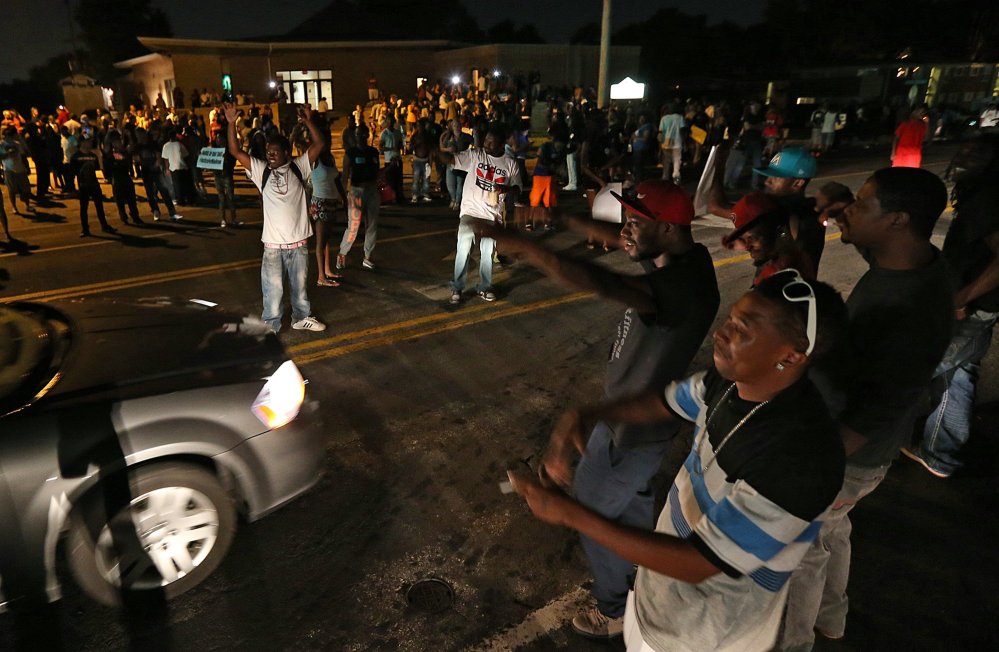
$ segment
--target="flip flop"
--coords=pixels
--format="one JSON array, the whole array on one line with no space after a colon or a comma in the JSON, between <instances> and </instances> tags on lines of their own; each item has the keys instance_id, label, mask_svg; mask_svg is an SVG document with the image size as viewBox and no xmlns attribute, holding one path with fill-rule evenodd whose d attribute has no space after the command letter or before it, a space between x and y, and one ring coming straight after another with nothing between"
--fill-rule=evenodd
<instances>
[{"instance_id":1,"label":"flip flop","mask_svg":"<svg viewBox=\"0 0 999 652\"><path fill-rule=\"evenodd\" d=\"M331 279L320 277L317 281L317 286L322 287L338 287L341 285L338 281Z\"/></svg>"}]
</instances>

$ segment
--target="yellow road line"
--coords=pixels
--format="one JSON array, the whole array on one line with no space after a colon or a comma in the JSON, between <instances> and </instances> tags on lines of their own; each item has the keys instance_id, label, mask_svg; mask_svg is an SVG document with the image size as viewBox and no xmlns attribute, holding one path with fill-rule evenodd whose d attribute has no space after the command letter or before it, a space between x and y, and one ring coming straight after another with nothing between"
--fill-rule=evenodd
<instances>
[{"instance_id":1,"label":"yellow road line","mask_svg":"<svg viewBox=\"0 0 999 652\"><path fill-rule=\"evenodd\" d=\"M294 354L359 338L382 334L388 332L448 319L485 311L490 309L494 309L498 306L507 305L502 301L498 301L492 304L482 304L475 306L470 306L457 311L435 313L403 321L385 324L361 330L342 333L332 337L302 343L287 347L288 351Z\"/></svg>"},{"instance_id":2,"label":"yellow road line","mask_svg":"<svg viewBox=\"0 0 999 652\"><path fill-rule=\"evenodd\" d=\"M259 257L230 263L206 266L184 270L163 272L127 279L121 279L30 293L8 297L0 297L0 303L8 303L19 301L55 300L89 295L104 291L133 288L151 284L182 280L223 271L233 271L249 268L260 264ZM389 243L445 234L454 233L455 229L445 229L380 239L379 243ZM73 247L81 245L69 245Z\"/></svg>"},{"instance_id":3,"label":"yellow road line","mask_svg":"<svg viewBox=\"0 0 999 652\"><path fill-rule=\"evenodd\" d=\"M369 340L365 340L319 352L294 357L296 364L303 365L356 352L441 333L494 320L518 315L577 301L582 299L593 298L596 294L579 292L520 306L514 306L481 316L469 316L425 329L394 334Z\"/></svg>"}]
</instances>

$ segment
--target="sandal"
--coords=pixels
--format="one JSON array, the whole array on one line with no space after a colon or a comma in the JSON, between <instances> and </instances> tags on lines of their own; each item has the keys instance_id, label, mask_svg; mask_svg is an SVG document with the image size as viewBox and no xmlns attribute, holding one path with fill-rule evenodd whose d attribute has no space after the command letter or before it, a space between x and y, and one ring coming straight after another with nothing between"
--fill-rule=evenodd
<instances>
[{"instance_id":1,"label":"sandal","mask_svg":"<svg viewBox=\"0 0 999 652\"><path fill-rule=\"evenodd\" d=\"M339 287L340 283L334 279L321 277L317 281L317 287Z\"/></svg>"}]
</instances>

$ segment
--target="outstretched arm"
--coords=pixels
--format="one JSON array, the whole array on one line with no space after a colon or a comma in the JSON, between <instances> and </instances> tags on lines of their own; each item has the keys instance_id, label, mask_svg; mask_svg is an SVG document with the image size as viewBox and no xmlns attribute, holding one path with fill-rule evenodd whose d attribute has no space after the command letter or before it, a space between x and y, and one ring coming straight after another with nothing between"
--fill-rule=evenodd
<instances>
[{"instance_id":1,"label":"outstretched arm","mask_svg":"<svg viewBox=\"0 0 999 652\"><path fill-rule=\"evenodd\" d=\"M236 122L238 118L238 111L234 105L230 103L223 103L223 111L227 121L227 147L230 154L234 156L237 160L245 169L249 170L251 165L251 156L241 149L239 145L236 133Z\"/></svg>"},{"instance_id":2,"label":"outstretched arm","mask_svg":"<svg viewBox=\"0 0 999 652\"><path fill-rule=\"evenodd\" d=\"M485 220L477 220L475 227L478 236L494 238L504 251L522 256L527 262L560 284L571 289L592 292L630 307L642 314L655 313L657 308L651 288L646 279L618 274L596 265L562 256L548 250L534 241Z\"/></svg>"},{"instance_id":3,"label":"outstretched arm","mask_svg":"<svg viewBox=\"0 0 999 652\"><path fill-rule=\"evenodd\" d=\"M319 130L312 120L313 112L308 104L301 106L299 117L299 122L304 124L309 131L310 139L310 145L307 151L308 158L310 165L315 163L325 148L329 146L325 137Z\"/></svg>"}]
</instances>

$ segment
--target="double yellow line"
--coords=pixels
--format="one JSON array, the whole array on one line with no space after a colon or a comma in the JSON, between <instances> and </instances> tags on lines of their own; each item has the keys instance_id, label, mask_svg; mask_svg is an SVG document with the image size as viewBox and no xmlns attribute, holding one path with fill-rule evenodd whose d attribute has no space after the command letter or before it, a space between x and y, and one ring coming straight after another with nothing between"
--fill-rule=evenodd
<instances>
[{"instance_id":1,"label":"double yellow line","mask_svg":"<svg viewBox=\"0 0 999 652\"><path fill-rule=\"evenodd\" d=\"M297 364L302 365L396 343L416 339L498 319L506 318L595 297L592 293L579 292L517 306L513 306L502 302L473 306L453 312L433 314L362 330L344 333L336 336L294 345L288 349ZM347 343L342 346L335 346L341 343Z\"/></svg>"}]
</instances>

